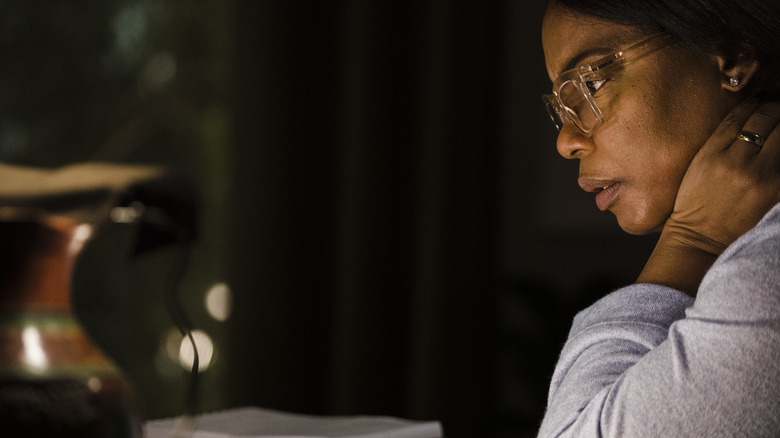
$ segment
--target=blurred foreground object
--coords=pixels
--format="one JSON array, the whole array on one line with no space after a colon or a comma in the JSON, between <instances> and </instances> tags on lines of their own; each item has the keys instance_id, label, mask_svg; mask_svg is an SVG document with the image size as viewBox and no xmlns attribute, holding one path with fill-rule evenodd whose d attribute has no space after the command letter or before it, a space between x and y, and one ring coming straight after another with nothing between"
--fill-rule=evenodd
<instances>
[{"instance_id":1,"label":"blurred foreground object","mask_svg":"<svg viewBox=\"0 0 780 438\"><path fill-rule=\"evenodd\" d=\"M137 253L175 242L193 239L195 234L196 201L193 187L188 179L166 168L154 166L124 165L105 163L82 163L55 169L47 169L12 165L0 163L0 207L14 207L40 211L53 215L68 217L78 222L97 227L111 218L114 211L113 219L120 222L138 222L141 228L136 248Z\"/></svg>"},{"instance_id":2,"label":"blurred foreground object","mask_svg":"<svg viewBox=\"0 0 780 438\"><path fill-rule=\"evenodd\" d=\"M280 438L285 437L330 438L443 438L442 425L437 421L414 421L395 417L381 416L320 416L299 414L254 407L243 407L227 410L203 414L195 418L197 426L192 438L222 437L227 438ZM145 438L168 438L176 427L177 419L163 419L148 422L144 428Z\"/></svg>"},{"instance_id":3,"label":"blurred foreground object","mask_svg":"<svg viewBox=\"0 0 780 438\"><path fill-rule=\"evenodd\" d=\"M0 314L0 432L4 436L45 437L124 437L141 438L141 419L129 385L119 369L91 341L75 317L71 305L71 284L74 265L83 246L104 221L137 222L140 229L135 254L168 244L186 242L193 238L195 205L192 191L185 180L161 168L104 164L84 164L53 170L14 166L0 164Z\"/></svg>"},{"instance_id":4,"label":"blurred foreground object","mask_svg":"<svg viewBox=\"0 0 780 438\"><path fill-rule=\"evenodd\" d=\"M11 436L40 437L140 437L138 412L133 406L132 395L128 384L114 364L93 345L73 315L70 304L70 282L73 265L82 246L91 233L91 226L61 217L37 217L6 209L0 212L0 344L0 431Z\"/></svg>"}]
</instances>

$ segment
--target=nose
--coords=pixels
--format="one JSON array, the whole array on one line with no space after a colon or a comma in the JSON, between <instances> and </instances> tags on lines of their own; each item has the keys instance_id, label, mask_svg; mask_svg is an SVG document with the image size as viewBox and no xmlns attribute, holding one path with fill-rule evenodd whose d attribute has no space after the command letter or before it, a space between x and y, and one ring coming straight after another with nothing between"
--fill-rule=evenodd
<instances>
[{"instance_id":1,"label":"nose","mask_svg":"<svg viewBox=\"0 0 780 438\"><path fill-rule=\"evenodd\" d=\"M561 156L567 159L579 159L589 154L594 150L595 146L591 137L587 136L581 131L571 122L563 123L556 142L557 150Z\"/></svg>"}]
</instances>

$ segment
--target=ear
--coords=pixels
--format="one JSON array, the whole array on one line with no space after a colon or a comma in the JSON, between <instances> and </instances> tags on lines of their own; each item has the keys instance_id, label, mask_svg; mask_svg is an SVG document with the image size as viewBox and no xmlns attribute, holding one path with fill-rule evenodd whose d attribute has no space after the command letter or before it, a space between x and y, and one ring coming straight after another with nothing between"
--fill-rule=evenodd
<instances>
[{"instance_id":1,"label":"ear","mask_svg":"<svg viewBox=\"0 0 780 438\"><path fill-rule=\"evenodd\" d=\"M736 61L720 56L716 56L722 77L721 82L723 90L735 92L743 90L753 79L759 68L759 62L755 59L744 57Z\"/></svg>"}]
</instances>

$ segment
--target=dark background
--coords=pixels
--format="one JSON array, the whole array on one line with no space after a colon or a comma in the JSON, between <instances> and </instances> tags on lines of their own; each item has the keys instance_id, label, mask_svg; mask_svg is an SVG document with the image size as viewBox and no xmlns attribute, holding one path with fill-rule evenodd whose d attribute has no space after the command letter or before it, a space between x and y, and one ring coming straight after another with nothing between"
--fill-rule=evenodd
<instances>
[{"instance_id":1,"label":"dark background","mask_svg":"<svg viewBox=\"0 0 780 438\"><path fill-rule=\"evenodd\" d=\"M443 1L286 0L178 1L115 0L87 5L82 2L11 1L1 6L0 161L50 167L90 160L165 164L184 171L196 181L202 201L200 233L180 295L197 328L210 335L217 349L212 365L202 373L201 411L249 405L306 413L336 415L378 414L442 421L448 438L534 436L543 411L550 374L574 312L617 286L634 281L654 240L627 236L576 185L577 163L562 160L555 151L555 133L539 98L549 90L539 36L544 1L499 0L490 2ZM150 418L178 415L183 410L184 371L164 352L171 327L159 291L175 252L163 250L129 264L125 255L134 231L115 225L96 237L79 264L74 292L78 312L93 337L128 373ZM232 291L234 310L227 321L214 320L202 307L210 286L223 283Z\"/></svg>"}]
</instances>

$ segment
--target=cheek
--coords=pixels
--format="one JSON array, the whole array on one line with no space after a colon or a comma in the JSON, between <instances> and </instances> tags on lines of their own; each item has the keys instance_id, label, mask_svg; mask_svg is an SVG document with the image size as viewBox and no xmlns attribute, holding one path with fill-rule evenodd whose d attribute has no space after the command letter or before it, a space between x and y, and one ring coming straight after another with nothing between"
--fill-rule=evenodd
<instances>
[{"instance_id":1,"label":"cheek","mask_svg":"<svg viewBox=\"0 0 780 438\"><path fill-rule=\"evenodd\" d=\"M660 66L656 72L646 71L642 78L622 85L620 92L620 99L616 99L610 110L613 117L607 116L600 141L608 141L615 147L609 154L629 180L630 189L626 190L624 201L613 210L621 227L631 234L643 234L658 230L672 211L679 186L691 161L731 106L725 100L717 78L694 69L685 69L677 75L664 75L663 71L676 71Z\"/></svg>"},{"instance_id":2,"label":"cheek","mask_svg":"<svg viewBox=\"0 0 780 438\"><path fill-rule=\"evenodd\" d=\"M713 93L710 84L694 78L677 77L677 79L669 78L649 82L648 92L642 93L641 101L644 108L643 121L637 127L642 131L642 136L646 141L644 151L645 165L652 169L660 178L668 179L670 183L679 183L693 158L709 137L725 113L717 93Z\"/></svg>"},{"instance_id":3,"label":"cheek","mask_svg":"<svg viewBox=\"0 0 780 438\"><path fill-rule=\"evenodd\" d=\"M691 109L677 101L648 93L634 95L634 99L625 99L619 111L620 117L616 117L608 133L612 140L620 138L616 159L620 162L621 171L629 181L623 202L617 204L614 212L622 229L632 234L644 234L658 230L672 211L679 186L690 162L704 141L699 139L702 129L690 129L694 118L689 116Z\"/></svg>"},{"instance_id":4,"label":"cheek","mask_svg":"<svg viewBox=\"0 0 780 438\"><path fill-rule=\"evenodd\" d=\"M653 90L644 96L648 106L648 112L652 117L659 148L664 149L670 158L681 160L677 165L686 168L693 157L704 144L733 104L728 98L731 93L721 90L719 73L704 62L688 58L684 59L673 58L687 64L677 67L675 75L658 75L650 82ZM674 68L675 64L660 67L666 70Z\"/></svg>"},{"instance_id":5,"label":"cheek","mask_svg":"<svg viewBox=\"0 0 780 438\"><path fill-rule=\"evenodd\" d=\"M624 177L639 181L649 181L666 182L675 174L683 172L698 149L690 133L686 128L688 122L680 120L680 115L684 114L681 108L672 108L657 99L644 98L624 99L617 112L618 116L614 118L608 129L604 130L605 141L616 144L617 159L621 161L624 169L630 173Z\"/></svg>"}]
</instances>

